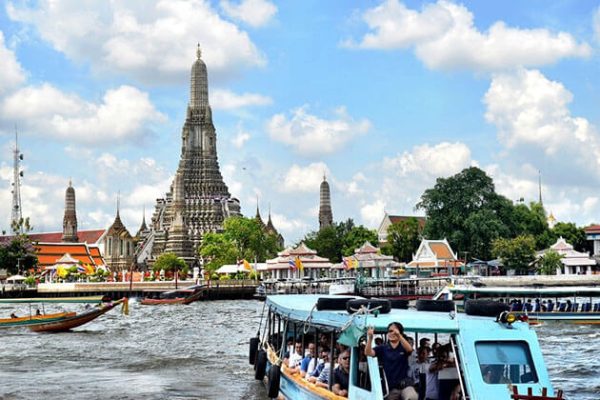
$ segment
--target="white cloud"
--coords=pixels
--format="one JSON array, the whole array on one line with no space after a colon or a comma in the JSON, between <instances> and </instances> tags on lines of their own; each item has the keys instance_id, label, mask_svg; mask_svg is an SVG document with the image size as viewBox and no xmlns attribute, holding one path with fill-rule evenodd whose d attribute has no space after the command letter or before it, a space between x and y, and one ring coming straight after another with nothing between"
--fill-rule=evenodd
<instances>
[{"instance_id":1,"label":"white cloud","mask_svg":"<svg viewBox=\"0 0 600 400\"><path fill-rule=\"evenodd\" d=\"M406 151L394 158L388 158L384 159L384 168L395 171L399 176L424 175L432 177L450 176L470 165L471 161L471 153L469 148L465 144L458 142L453 143L443 142L432 146L427 144L416 146L410 152Z\"/></svg>"},{"instance_id":2,"label":"white cloud","mask_svg":"<svg viewBox=\"0 0 600 400\"><path fill-rule=\"evenodd\" d=\"M272 104L272 100L270 97L252 93L237 94L227 90L216 90L211 92L210 97L210 104L215 109L223 109L228 110L242 108L252 106L263 106Z\"/></svg>"},{"instance_id":3,"label":"white cloud","mask_svg":"<svg viewBox=\"0 0 600 400\"><path fill-rule=\"evenodd\" d=\"M265 65L265 61L246 33L230 22L223 20L206 0L160 0L152 3L129 0L110 2L80 2L43 0L30 6L8 2L7 13L12 20L28 24L47 42L71 59L91 65L98 72L105 70L116 71L153 84L168 81L186 79L192 62L195 58L195 43L199 41L203 50L203 58L209 66L212 78L237 72L241 67Z\"/></svg>"},{"instance_id":4,"label":"white cloud","mask_svg":"<svg viewBox=\"0 0 600 400\"><path fill-rule=\"evenodd\" d=\"M566 57L588 57L591 53L590 45L580 44L568 33L560 32L555 34L545 29L522 29L509 27L502 21L494 23L487 32L480 32L473 23L474 15L464 6L443 0L424 6L421 12L409 9L397 0L387 0L382 4L365 12L363 17L370 29L358 44L350 40L342 44L346 46L373 49L393 49L413 47L418 58L431 69L492 71L520 66L538 66L550 64Z\"/></svg>"},{"instance_id":5,"label":"white cloud","mask_svg":"<svg viewBox=\"0 0 600 400\"><path fill-rule=\"evenodd\" d=\"M290 167L285 176L283 186L281 190L285 192L318 192L320 189L320 185L323 180L324 173L327 177L331 176L329 169L326 164L319 162L317 163L312 163L305 167L300 166L295 164Z\"/></svg>"},{"instance_id":6,"label":"white cloud","mask_svg":"<svg viewBox=\"0 0 600 400\"><path fill-rule=\"evenodd\" d=\"M341 150L345 144L356 137L367 133L372 125L366 118L356 122L342 106L335 110L334 119L323 119L307 113L307 106L303 106L292 111L289 119L283 114L276 114L268 121L266 129L272 139L287 144L300 154L308 156L314 156L333 153Z\"/></svg>"},{"instance_id":7,"label":"white cloud","mask_svg":"<svg viewBox=\"0 0 600 400\"><path fill-rule=\"evenodd\" d=\"M90 103L73 94L65 93L47 83L37 87L31 86L23 88L8 96L0 104L0 114L6 122L18 121L21 129L39 134L45 137L52 136L56 139L89 144L105 144L138 139L148 132L146 125L152 122L161 122L165 120L165 116L156 110L149 98L148 94L133 87L124 85L106 92L100 104Z\"/></svg>"},{"instance_id":8,"label":"white cloud","mask_svg":"<svg viewBox=\"0 0 600 400\"><path fill-rule=\"evenodd\" d=\"M239 149L243 147L246 142L251 138L250 134L244 131L239 131L236 135L231 141L234 146Z\"/></svg>"},{"instance_id":9,"label":"white cloud","mask_svg":"<svg viewBox=\"0 0 600 400\"><path fill-rule=\"evenodd\" d=\"M17 60L15 53L5 46L4 34L0 30L0 72L0 95L11 89L16 87L25 81L25 73Z\"/></svg>"},{"instance_id":10,"label":"white cloud","mask_svg":"<svg viewBox=\"0 0 600 400\"><path fill-rule=\"evenodd\" d=\"M372 203L363 205L360 210L361 216L363 220L367 225L369 227L377 227L381 222L385 213L386 203L382 200L376 200Z\"/></svg>"},{"instance_id":11,"label":"white cloud","mask_svg":"<svg viewBox=\"0 0 600 400\"><path fill-rule=\"evenodd\" d=\"M254 27L260 27L266 25L277 12L277 7L269 1L265 0L242 0L237 4L233 4L227 0L221 0L220 5L227 15L234 19L242 21Z\"/></svg>"},{"instance_id":12,"label":"white cloud","mask_svg":"<svg viewBox=\"0 0 600 400\"><path fill-rule=\"evenodd\" d=\"M486 107L485 119L497 127L500 142L510 150L510 156L516 159L520 157L528 161L546 162L549 170L544 173L563 173L567 171L576 176L589 174L600 180L598 169L600 165L600 137L595 127L585 118L571 116L567 106L572 100L573 96L560 82L552 81L536 70L530 71L522 69L514 73L495 75L484 99Z\"/></svg>"},{"instance_id":13,"label":"white cloud","mask_svg":"<svg viewBox=\"0 0 600 400\"><path fill-rule=\"evenodd\" d=\"M299 219L288 218L288 217L282 214L275 213L271 213L272 220L273 224L277 230L281 233L292 233L308 231L311 227L306 222Z\"/></svg>"}]
</instances>

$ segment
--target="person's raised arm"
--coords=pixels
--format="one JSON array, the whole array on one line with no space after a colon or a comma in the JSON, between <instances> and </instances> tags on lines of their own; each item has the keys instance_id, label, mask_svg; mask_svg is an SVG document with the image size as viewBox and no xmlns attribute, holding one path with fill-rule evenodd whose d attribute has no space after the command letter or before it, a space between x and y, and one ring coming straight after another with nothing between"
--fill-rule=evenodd
<instances>
[{"instance_id":1,"label":"person's raised arm","mask_svg":"<svg viewBox=\"0 0 600 400\"><path fill-rule=\"evenodd\" d=\"M400 337L400 343L406 352L409 354L413 352L413 349L411 345L405 337L403 333L404 332L401 332Z\"/></svg>"},{"instance_id":2,"label":"person's raised arm","mask_svg":"<svg viewBox=\"0 0 600 400\"><path fill-rule=\"evenodd\" d=\"M373 337L374 331L373 327L369 327L367 330L367 337L366 341L365 352L364 350L366 356L370 356L372 357L376 356L376 354L372 347Z\"/></svg>"}]
</instances>

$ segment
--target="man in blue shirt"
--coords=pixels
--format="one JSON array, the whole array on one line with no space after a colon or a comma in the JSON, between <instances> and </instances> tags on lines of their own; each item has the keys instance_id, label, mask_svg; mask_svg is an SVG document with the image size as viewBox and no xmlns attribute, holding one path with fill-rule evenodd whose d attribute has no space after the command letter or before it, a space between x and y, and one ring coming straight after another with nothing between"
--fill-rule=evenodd
<instances>
[{"instance_id":1,"label":"man in blue shirt","mask_svg":"<svg viewBox=\"0 0 600 400\"><path fill-rule=\"evenodd\" d=\"M418 395L414 388L410 386L413 382L409 377L408 357L413 351L412 347L404 336L403 327L401 323L397 322L393 322L388 325L388 342L382 345L372 348L374 330L371 326L367 331L367 342L365 348L365 355L378 358L379 363L383 366L389 389L389 394L386 400L418 400Z\"/></svg>"}]
</instances>

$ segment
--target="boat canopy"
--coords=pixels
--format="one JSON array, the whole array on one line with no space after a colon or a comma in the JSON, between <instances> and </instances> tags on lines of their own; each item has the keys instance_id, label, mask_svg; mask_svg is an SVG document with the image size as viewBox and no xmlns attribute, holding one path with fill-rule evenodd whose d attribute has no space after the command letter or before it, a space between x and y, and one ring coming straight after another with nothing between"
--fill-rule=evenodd
<instances>
[{"instance_id":1,"label":"boat canopy","mask_svg":"<svg viewBox=\"0 0 600 400\"><path fill-rule=\"evenodd\" d=\"M449 287L450 291L455 294L493 296L513 296L518 297L522 296L537 297L562 297L585 296L600 296L600 287L571 286L551 287L478 287L457 285L453 287Z\"/></svg>"},{"instance_id":2,"label":"boat canopy","mask_svg":"<svg viewBox=\"0 0 600 400\"><path fill-rule=\"evenodd\" d=\"M64 297L42 298L10 298L0 299L0 304L28 303L98 303L103 302L104 296L84 296L80 297Z\"/></svg>"}]
</instances>

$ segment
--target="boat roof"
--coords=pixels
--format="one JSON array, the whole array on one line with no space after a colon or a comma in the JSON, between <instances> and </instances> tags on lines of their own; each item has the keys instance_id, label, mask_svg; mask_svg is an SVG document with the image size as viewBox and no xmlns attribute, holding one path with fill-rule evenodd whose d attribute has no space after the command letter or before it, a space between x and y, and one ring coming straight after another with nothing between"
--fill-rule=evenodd
<instances>
[{"instance_id":1,"label":"boat roof","mask_svg":"<svg viewBox=\"0 0 600 400\"><path fill-rule=\"evenodd\" d=\"M407 309L392 309L390 313L375 316L374 314L353 316L345 310L317 310L316 305L319 298L336 298L336 296L312 295L275 295L267 297L267 305L276 312L293 320L308 322L312 325L338 330L351 323L351 318L356 325L375 327L375 332L383 332L391 322L401 322L406 331L419 332L454 333L459 331L457 315L446 312L426 312ZM349 298L362 298L355 296L343 296Z\"/></svg>"},{"instance_id":2,"label":"boat roof","mask_svg":"<svg viewBox=\"0 0 600 400\"><path fill-rule=\"evenodd\" d=\"M64 297L42 298L10 298L0 299L0 304L28 303L98 303L103 302L104 296L92 296L70 297Z\"/></svg>"},{"instance_id":3,"label":"boat roof","mask_svg":"<svg viewBox=\"0 0 600 400\"><path fill-rule=\"evenodd\" d=\"M572 286L548 287L481 287L457 285L448 288L452 293L469 295L474 294L494 296L504 295L511 296L551 297L588 296L600 296L600 287Z\"/></svg>"}]
</instances>

